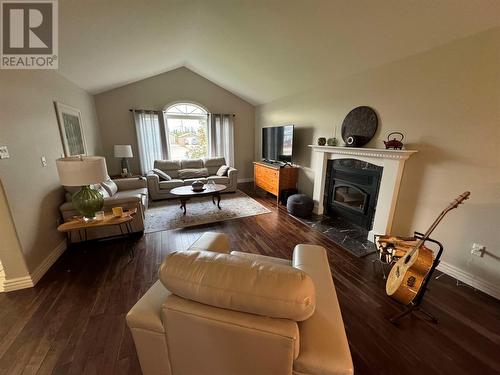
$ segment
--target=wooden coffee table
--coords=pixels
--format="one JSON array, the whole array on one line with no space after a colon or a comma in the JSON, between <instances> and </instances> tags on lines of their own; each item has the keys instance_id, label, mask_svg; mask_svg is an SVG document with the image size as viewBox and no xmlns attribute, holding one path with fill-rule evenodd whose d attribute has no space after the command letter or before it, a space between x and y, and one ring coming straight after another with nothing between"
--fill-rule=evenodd
<instances>
[{"instance_id":1,"label":"wooden coffee table","mask_svg":"<svg viewBox=\"0 0 500 375\"><path fill-rule=\"evenodd\" d=\"M221 209L220 203L221 199L220 193L228 187L226 185L218 184L204 184L204 190L199 192L193 191L191 186L185 186L174 188L169 192L174 195L179 197L181 203L180 208L184 210L184 215L186 215L186 204L191 198L207 196L212 196L212 200L213 204L217 204L217 208ZM217 203L215 202L215 198L217 198Z\"/></svg>"}]
</instances>

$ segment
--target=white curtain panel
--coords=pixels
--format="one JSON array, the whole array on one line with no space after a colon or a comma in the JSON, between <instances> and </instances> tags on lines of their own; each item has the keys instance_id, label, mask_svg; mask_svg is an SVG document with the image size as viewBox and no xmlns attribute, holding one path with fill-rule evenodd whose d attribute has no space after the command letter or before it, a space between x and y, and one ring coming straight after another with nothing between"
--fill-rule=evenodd
<instances>
[{"instance_id":1,"label":"white curtain panel","mask_svg":"<svg viewBox=\"0 0 500 375\"><path fill-rule=\"evenodd\" d=\"M168 152L165 135L165 124L162 111L148 111L134 110L133 112L136 129L138 143L141 174L145 174L150 171L153 167L155 160L168 159Z\"/></svg>"},{"instance_id":2,"label":"white curtain panel","mask_svg":"<svg viewBox=\"0 0 500 375\"><path fill-rule=\"evenodd\" d=\"M228 166L234 167L234 133L233 114L210 114L209 129L209 148L211 157L217 157L224 156Z\"/></svg>"}]
</instances>

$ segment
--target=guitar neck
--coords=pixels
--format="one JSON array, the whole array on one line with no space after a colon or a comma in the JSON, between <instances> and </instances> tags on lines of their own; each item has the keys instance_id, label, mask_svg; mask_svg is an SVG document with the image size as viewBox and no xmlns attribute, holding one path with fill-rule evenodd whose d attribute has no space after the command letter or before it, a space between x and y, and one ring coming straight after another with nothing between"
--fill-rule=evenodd
<instances>
[{"instance_id":1,"label":"guitar neck","mask_svg":"<svg viewBox=\"0 0 500 375\"><path fill-rule=\"evenodd\" d=\"M466 191L455 199L447 208L443 210L437 218L423 236L405 258L405 262L408 262L416 251L420 248L429 237L436 227L448 212L453 209L458 207L463 201L469 198L470 192Z\"/></svg>"},{"instance_id":2,"label":"guitar neck","mask_svg":"<svg viewBox=\"0 0 500 375\"><path fill-rule=\"evenodd\" d=\"M407 258L409 259L424 243L426 241L437 226L447 213L450 210L446 209L442 211L438 217L429 228L422 237L408 254Z\"/></svg>"}]
</instances>

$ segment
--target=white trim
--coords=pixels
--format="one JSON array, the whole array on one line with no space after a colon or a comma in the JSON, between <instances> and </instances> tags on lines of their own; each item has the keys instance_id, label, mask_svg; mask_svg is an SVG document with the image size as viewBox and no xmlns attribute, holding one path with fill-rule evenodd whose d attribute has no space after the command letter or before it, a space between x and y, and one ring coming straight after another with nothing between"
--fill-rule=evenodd
<instances>
[{"instance_id":1,"label":"white trim","mask_svg":"<svg viewBox=\"0 0 500 375\"><path fill-rule=\"evenodd\" d=\"M401 159L405 160L415 153L419 151L415 150L399 150L387 149L365 148L350 147L332 146L325 146L309 145L314 151L319 152L323 152L339 154L347 155L360 156L379 158L392 159Z\"/></svg>"},{"instance_id":2,"label":"white trim","mask_svg":"<svg viewBox=\"0 0 500 375\"><path fill-rule=\"evenodd\" d=\"M441 262L437 268L438 270L479 290L497 299L500 299L500 285L496 285L480 278L446 262Z\"/></svg>"},{"instance_id":3,"label":"white trim","mask_svg":"<svg viewBox=\"0 0 500 375\"><path fill-rule=\"evenodd\" d=\"M4 291L7 292L14 291L22 289L29 288L34 286L31 276L26 276L17 278L9 279L5 279L3 285Z\"/></svg>"},{"instance_id":4,"label":"white trim","mask_svg":"<svg viewBox=\"0 0 500 375\"><path fill-rule=\"evenodd\" d=\"M2 263L1 264L1 260L0 263L0 292L2 292L4 291L4 287L5 275Z\"/></svg>"},{"instance_id":5,"label":"white trim","mask_svg":"<svg viewBox=\"0 0 500 375\"><path fill-rule=\"evenodd\" d=\"M63 241L57 245L38 267L35 270L31 275L32 282L35 286L43 276L64 252L67 249L66 240Z\"/></svg>"},{"instance_id":6,"label":"white trim","mask_svg":"<svg viewBox=\"0 0 500 375\"><path fill-rule=\"evenodd\" d=\"M58 244L38 266L30 275L17 278L9 279L0 280L0 290L1 292L3 287L3 291L8 292L28 288L35 286L38 282L62 254L66 249L66 240L64 240Z\"/></svg>"},{"instance_id":7,"label":"white trim","mask_svg":"<svg viewBox=\"0 0 500 375\"><path fill-rule=\"evenodd\" d=\"M239 178L238 180L237 178L237 183L241 183L252 182L255 180L252 178Z\"/></svg>"}]
</instances>

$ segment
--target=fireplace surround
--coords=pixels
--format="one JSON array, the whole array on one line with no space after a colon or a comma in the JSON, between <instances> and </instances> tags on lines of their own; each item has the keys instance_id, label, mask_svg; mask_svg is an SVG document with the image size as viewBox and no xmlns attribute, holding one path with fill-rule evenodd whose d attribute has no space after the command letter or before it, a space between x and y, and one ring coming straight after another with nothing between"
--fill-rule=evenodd
<instances>
[{"instance_id":1,"label":"fireplace surround","mask_svg":"<svg viewBox=\"0 0 500 375\"><path fill-rule=\"evenodd\" d=\"M373 243L375 234L391 234L392 226L404 165L407 159L417 152L416 150L393 150L366 148L359 148L324 146L310 145L313 151L314 185L313 192L314 208L314 212L319 215L323 214L325 210L325 191L328 163L329 160L345 159L353 159L372 164L383 168L381 175L377 200L376 209L373 216L372 227L368 234L368 239Z\"/></svg>"}]
</instances>

